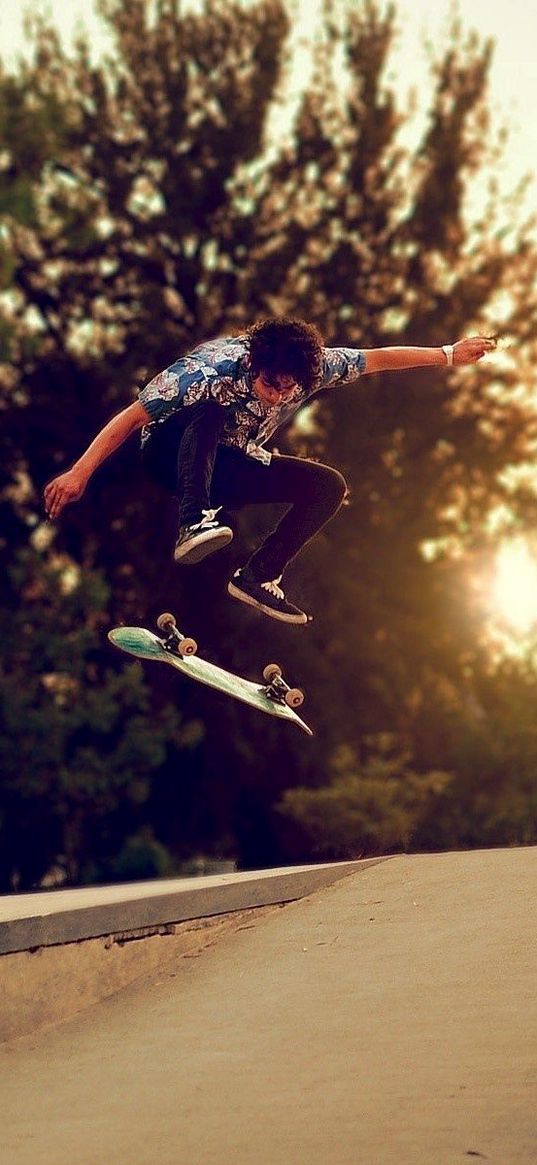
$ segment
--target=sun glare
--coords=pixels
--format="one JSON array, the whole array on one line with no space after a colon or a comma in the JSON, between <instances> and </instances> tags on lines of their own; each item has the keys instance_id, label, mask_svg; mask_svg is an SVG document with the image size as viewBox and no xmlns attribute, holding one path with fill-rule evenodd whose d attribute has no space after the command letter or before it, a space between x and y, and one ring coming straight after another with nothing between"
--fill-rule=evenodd
<instances>
[{"instance_id":1,"label":"sun glare","mask_svg":"<svg viewBox=\"0 0 537 1165\"><path fill-rule=\"evenodd\" d=\"M493 582L493 602L498 613L517 634L526 634L537 625L537 563L523 538L514 540L504 542L497 553L495 574Z\"/></svg>"}]
</instances>

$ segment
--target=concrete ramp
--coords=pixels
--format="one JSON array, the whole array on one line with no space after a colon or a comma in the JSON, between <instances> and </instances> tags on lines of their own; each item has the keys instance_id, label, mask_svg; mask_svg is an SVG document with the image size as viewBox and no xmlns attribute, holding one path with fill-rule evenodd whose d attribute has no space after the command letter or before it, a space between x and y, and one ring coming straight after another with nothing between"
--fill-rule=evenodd
<instances>
[{"instance_id":1,"label":"concrete ramp","mask_svg":"<svg viewBox=\"0 0 537 1165\"><path fill-rule=\"evenodd\" d=\"M274 869L45 892L0 897L0 1043L63 1021L173 960L192 955L239 925L247 914L249 921L273 906L297 900L385 858Z\"/></svg>"},{"instance_id":2,"label":"concrete ramp","mask_svg":"<svg viewBox=\"0 0 537 1165\"><path fill-rule=\"evenodd\" d=\"M98 1165L112 1159L128 1165L468 1165L471 1161L507 1165L534 1165L537 1160L537 848L400 857L359 870L303 899L258 915L245 915L238 927L193 957L180 956L157 974L106 999L61 1026L4 1045L0 1050L0 1142L5 1165Z\"/></svg>"}]
</instances>

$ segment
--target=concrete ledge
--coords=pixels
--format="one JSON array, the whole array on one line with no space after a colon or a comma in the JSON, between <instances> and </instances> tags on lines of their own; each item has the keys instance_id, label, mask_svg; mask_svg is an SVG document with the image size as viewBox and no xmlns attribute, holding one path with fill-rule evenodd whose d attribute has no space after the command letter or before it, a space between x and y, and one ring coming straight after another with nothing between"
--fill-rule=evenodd
<instances>
[{"instance_id":1,"label":"concrete ledge","mask_svg":"<svg viewBox=\"0 0 537 1165\"><path fill-rule=\"evenodd\" d=\"M137 931L269 905L296 900L386 858L334 863L158 881L0 897L0 955L131 931Z\"/></svg>"},{"instance_id":2,"label":"concrete ledge","mask_svg":"<svg viewBox=\"0 0 537 1165\"><path fill-rule=\"evenodd\" d=\"M376 859L125 885L50 892L0 898L0 1043L36 1032L49 1025L63 1022L91 1005L180 958L195 958L227 932L255 924L257 916L311 893L387 858Z\"/></svg>"},{"instance_id":3,"label":"concrete ledge","mask_svg":"<svg viewBox=\"0 0 537 1165\"><path fill-rule=\"evenodd\" d=\"M181 958L195 958L224 935L242 927L253 925L256 917L279 907L275 906L223 915L157 929L73 942L63 945L46 946L5 955L0 958L0 979L2 1004L0 1010L0 1044L27 1035L32 1035L46 1027L64 1022L80 1012L139 980L155 974Z\"/></svg>"}]
</instances>

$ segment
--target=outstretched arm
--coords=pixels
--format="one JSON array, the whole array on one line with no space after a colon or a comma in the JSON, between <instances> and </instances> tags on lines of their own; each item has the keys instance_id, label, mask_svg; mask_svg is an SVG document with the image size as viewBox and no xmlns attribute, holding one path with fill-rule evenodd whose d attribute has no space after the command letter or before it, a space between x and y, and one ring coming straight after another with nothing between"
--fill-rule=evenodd
<instances>
[{"instance_id":1,"label":"outstretched arm","mask_svg":"<svg viewBox=\"0 0 537 1165\"><path fill-rule=\"evenodd\" d=\"M134 432L150 421L149 415L140 402L136 401L111 419L96 436L87 449L69 470L49 482L44 491L45 508L49 518L54 519L58 517L66 505L79 499L82 495L90 478L97 468Z\"/></svg>"},{"instance_id":2,"label":"outstretched arm","mask_svg":"<svg viewBox=\"0 0 537 1165\"><path fill-rule=\"evenodd\" d=\"M365 363L364 374L388 371L394 371L429 366L438 366L450 364L461 365L475 363L496 347L496 341L489 337L471 337L446 346L448 353L441 347L418 347L408 346L368 349L364 350ZM449 348L452 348L452 359L449 359Z\"/></svg>"}]
</instances>

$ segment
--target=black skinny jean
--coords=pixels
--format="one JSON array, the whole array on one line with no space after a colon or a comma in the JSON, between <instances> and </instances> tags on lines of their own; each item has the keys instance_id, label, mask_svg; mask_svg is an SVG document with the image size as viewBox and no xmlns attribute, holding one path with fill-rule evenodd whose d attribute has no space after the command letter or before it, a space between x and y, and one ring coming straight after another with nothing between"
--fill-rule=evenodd
<instances>
[{"instance_id":1,"label":"black skinny jean","mask_svg":"<svg viewBox=\"0 0 537 1165\"><path fill-rule=\"evenodd\" d=\"M219 507L235 510L250 504L289 503L289 509L245 565L261 581L278 578L295 555L339 509L346 492L346 482L339 472L328 466L301 458L273 455L269 466L247 455L237 448L219 443L226 420L226 409L215 401L205 401L185 408L153 428L142 450L143 463L150 476L179 498L181 526L200 520L201 510Z\"/></svg>"}]
</instances>

